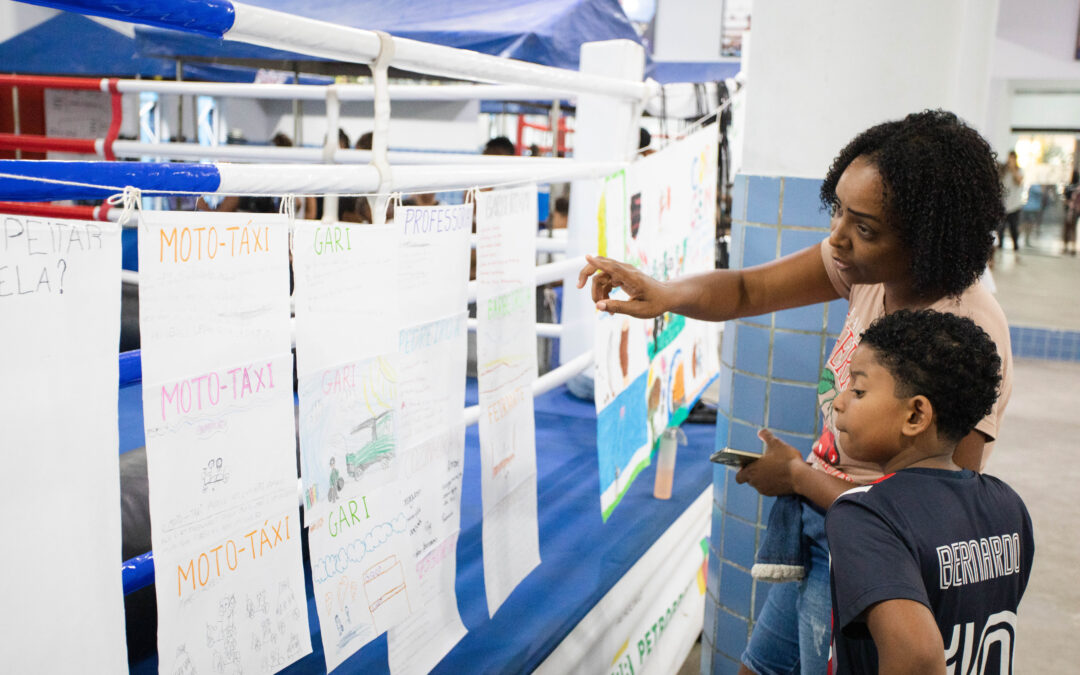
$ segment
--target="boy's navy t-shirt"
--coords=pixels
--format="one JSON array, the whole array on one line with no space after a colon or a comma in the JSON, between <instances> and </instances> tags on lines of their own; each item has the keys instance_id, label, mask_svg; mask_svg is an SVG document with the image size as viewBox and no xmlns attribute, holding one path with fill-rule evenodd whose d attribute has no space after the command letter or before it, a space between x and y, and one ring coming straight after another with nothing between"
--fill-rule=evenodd
<instances>
[{"instance_id":1,"label":"boy's navy t-shirt","mask_svg":"<svg viewBox=\"0 0 1080 675\"><path fill-rule=\"evenodd\" d=\"M907 599L922 603L932 611L942 635L948 672L1011 672L1017 607L1029 579L1034 549L1030 517L1020 497L1001 480L972 472L914 468L898 471L877 483L846 491L828 510L826 526L831 553L833 616L832 674L878 672L877 653L865 621L865 611L877 602L893 599Z\"/></svg>"}]
</instances>

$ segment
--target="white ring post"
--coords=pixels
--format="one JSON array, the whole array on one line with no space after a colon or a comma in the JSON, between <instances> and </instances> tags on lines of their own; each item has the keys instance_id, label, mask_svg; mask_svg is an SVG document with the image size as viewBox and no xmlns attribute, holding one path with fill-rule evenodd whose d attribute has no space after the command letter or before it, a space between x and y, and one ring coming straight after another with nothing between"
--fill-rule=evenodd
<instances>
[{"instance_id":1,"label":"white ring post","mask_svg":"<svg viewBox=\"0 0 1080 675\"><path fill-rule=\"evenodd\" d=\"M606 161L630 162L635 154L638 135L640 104L634 101L584 93L578 97L575 126L574 159L581 162ZM589 292L577 290L577 271L573 270L563 278L562 323L565 331L560 344L560 362L565 363L593 348L594 308ZM581 50L581 72L640 83L644 75L645 55L642 46L627 40L585 43ZM601 183L595 179L572 182L568 226L567 258L574 258L597 251L597 220L596 207Z\"/></svg>"}]
</instances>

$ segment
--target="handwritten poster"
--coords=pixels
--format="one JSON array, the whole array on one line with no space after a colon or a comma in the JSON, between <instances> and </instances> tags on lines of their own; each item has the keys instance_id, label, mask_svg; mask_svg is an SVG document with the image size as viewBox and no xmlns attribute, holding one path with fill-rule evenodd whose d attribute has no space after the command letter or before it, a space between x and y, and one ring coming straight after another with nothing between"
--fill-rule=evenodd
<instances>
[{"instance_id":1,"label":"handwritten poster","mask_svg":"<svg viewBox=\"0 0 1080 675\"><path fill-rule=\"evenodd\" d=\"M467 345L466 306L473 204L399 208L394 219L402 234L398 297L405 315L397 346L401 365L400 390L402 469L408 489L403 499L420 590L420 609L388 633L389 670L396 675L428 674L466 633L458 611L455 591L457 542L460 529L460 507L464 457L464 428L463 417Z\"/></svg>"},{"instance_id":2,"label":"handwritten poster","mask_svg":"<svg viewBox=\"0 0 1080 675\"><path fill-rule=\"evenodd\" d=\"M142 215L139 247L143 396L158 614L158 655L162 672L275 672L311 652L305 604L296 486L289 315L288 260L288 222L284 216L256 214L204 214L147 212Z\"/></svg>"},{"instance_id":3,"label":"handwritten poster","mask_svg":"<svg viewBox=\"0 0 1080 675\"><path fill-rule=\"evenodd\" d=\"M401 466L398 336L400 305L397 291L399 231L393 226L303 223L294 233L294 261L296 273L296 339L299 381L301 468L306 522L308 526L315 598L328 671L337 667L367 643L410 615L417 608L419 583L412 559L401 481Z\"/></svg>"},{"instance_id":4,"label":"handwritten poster","mask_svg":"<svg viewBox=\"0 0 1080 675\"><path fill-rule=\"evenodd\" d=\"M638 473L645 467L665 428L680 425L719 369L715 329L709 324L669 313L648 321L597 313L595 340L595 376L602 517L606 520ZM665 280L714 268L717 164L717 128L713 124L605 179L598 207L598 252L633 265L657 279ZM618 299L627 297L621 289L612 296Z\"/></svg>"},{"instance_id":5,"label":"handwritten poster","mask_svg":"<svg viewBox=\"0 0 1080 675\"><path fill-rule=\"evenodd\" d=\"M538 534L535 442L532 385L537 376L535 276L537 214L536 185L528 187L479 193L477 200L477 310L479 326L477 335L482 497L484 513L482 531L485 584L489 614L493 615L520 581L540 563Z\"/></svg>"},{"instance_id":6,"label":"handwritten poster","mask_svg":"<svg viewBox=\"0 0 1080 675\"><path fill-rule=\"evenodd\" d=\"M456 314L466 309L470 258L469 240L473 222L473 203L457 205L417 206L400 206L395 211L395 222L401 233L401 273L399 277L399 291L402 309L402 325L409 326Z\"/></svg>"},{"instance_id":7,"label":"handwritten poster","mask_svg":"<svg viewBox=\"0 0 1080 675\"><path fill-rule=\"evenodd\" d=\"M327 668L330 672L376 637L407 618L417 607L419 586L410 553L406 519L398 486L394 484L351 498L342 497L327 514L312 522L309 527L309 542L314 592Z\"/></svg>"},{"instance_id":8,"label":"handwritten poster","mask_svg":"<svg viewBox=\"0 0 1080 675\"><path fill-rule=\"evenodd\" d=\"M121 532L117 413L120 309L120 233L117 225L0 214L0 407L4 412L0 448L10 471L0 503L8 517L5 527L9 553L0 561L0 603L6 610L0 621L0 661L8 672L122 672L127 668L121 571Z\"/></svg>"}]
</instances>

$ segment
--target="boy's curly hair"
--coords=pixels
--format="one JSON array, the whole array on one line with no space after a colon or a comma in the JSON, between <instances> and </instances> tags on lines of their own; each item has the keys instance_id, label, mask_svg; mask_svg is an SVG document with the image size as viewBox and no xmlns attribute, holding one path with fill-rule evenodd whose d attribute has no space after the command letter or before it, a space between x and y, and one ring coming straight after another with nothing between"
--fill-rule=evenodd
<instances>
[{"instance_id":1,"label":"boy's curly hair","mask_svg":"<svg viewBox=\"0 0 1080 675\"><path fill-rule=\"evenodd\" d=\"M911 274L915 291L924 297L957 296L979 278L992 251L994 229L1003 218L1002 191L996 157L986 140L952 113L940 110L929 110L875 126L856 136L835 158L821 187L820 196L823 206L834 210L837 205L836 187L842 173L855 158L865 156L877 169L883 181L883 202L891 224L898 229L901 240L912 254Z\"/></svg>"},{"instance_id":2,"label":"boy's curly hair","mask_svg":"<svg viewBox=\"0 0 1080 675\"><path fill-rule=\"evenodd\" d=\"M933 408L938 433L947 440L958 441L970 432L981 419L990 413L997 398L1001 377L1001 360L990 337L969 318L928 310L901 310L880 318L871 324L863 334L860 344L872 347L878 360L897 381L897 395L903 397L922 395L928 398Z\"/></svg>"}]
</instances>

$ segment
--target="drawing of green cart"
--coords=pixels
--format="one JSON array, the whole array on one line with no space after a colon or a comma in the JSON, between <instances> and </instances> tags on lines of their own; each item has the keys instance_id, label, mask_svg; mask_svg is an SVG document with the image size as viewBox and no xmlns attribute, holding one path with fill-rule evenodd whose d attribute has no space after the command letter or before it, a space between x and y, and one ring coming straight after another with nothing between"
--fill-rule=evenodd
<instances>
[{"instance_id":1,"label":"drawing of green cart","mask_svg":"<svg viewBox=\"0 0 1080 675\"><path fill-rule=\"evenodd\" d=\"M349 450L346 455L346 464L348 475L354 479L358 478L364 470L378 462L388 465L393 456L395 448L393 430L393 411L387 411L375 417L371 418L356 426L350 433L348 440Z\"/></svg>"}]
</instances>

